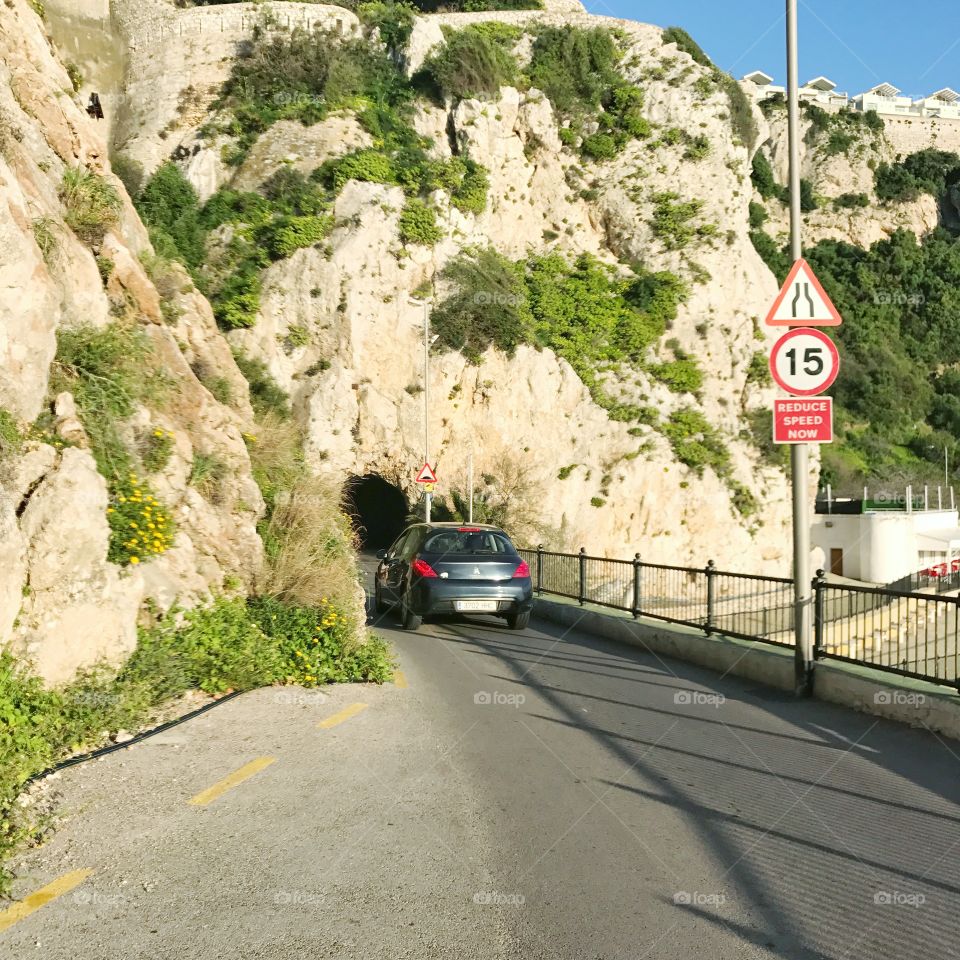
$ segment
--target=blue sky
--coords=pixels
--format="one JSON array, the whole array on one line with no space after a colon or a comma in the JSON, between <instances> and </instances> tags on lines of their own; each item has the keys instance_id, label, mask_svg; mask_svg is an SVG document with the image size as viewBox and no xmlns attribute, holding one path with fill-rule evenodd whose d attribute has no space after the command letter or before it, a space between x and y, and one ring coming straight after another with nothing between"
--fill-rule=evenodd
<instances>
[{"instance_id":1,"label":"blue sky","mask_svg":"<svg viewBox=\"0 0 960 960\"><path fill-rule=\"evenodd\" d=\"M960 90L960 4L955 0L920 0L895 4L889 0L799 0L801 83L821 74L836 82L840 90L854 95L886 80L902 90L904 95L923 96L947 86ZM642 21L662 26L677 25L685 28L717 64L738 77L757 68L774 76L778 83L786 82L784 0L583 0L590 12Z\"/></svg>"}]
</instances>

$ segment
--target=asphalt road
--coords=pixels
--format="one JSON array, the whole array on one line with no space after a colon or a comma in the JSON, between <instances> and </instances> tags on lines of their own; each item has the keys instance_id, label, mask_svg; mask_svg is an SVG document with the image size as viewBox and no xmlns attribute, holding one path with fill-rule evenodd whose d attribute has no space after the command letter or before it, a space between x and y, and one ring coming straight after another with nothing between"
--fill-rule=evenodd
<instances>
[{"instance_id":1,"label":"asphalt road","mask_svg":"<svg viewBox=\"0 0 960 960\"><path fill-rule=\"evenodd\" d=\"M64 817L48 843L22 858L16 892L21 897L79 868L93 871L83 881L0 934L0 957L53 960L213 958L546 958L588 960L739 958L960 958L960 744L820 703L800 703L757 686L540 623L520 634L491 619L429 624L418 634L403 634L389 616L377 627L395 643L406 686L337 686L323 691L265 690L245 695L159 737L63 774L54 782ZM203 805L188 801L256 759L271 763Z\"/></svg>"}]
</instances>

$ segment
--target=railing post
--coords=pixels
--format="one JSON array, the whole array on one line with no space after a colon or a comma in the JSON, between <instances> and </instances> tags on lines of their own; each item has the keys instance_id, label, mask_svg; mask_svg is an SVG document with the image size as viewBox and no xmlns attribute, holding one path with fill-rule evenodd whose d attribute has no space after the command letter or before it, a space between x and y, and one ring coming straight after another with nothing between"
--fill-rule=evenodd
<instances>
[{"instance_id":1,"label":"railing post","mask_svg":"<svg viewBox=\"0 0 960 960\"><path fill-rule=\"evenodd\" d=\"M642 568L640 554L636 552L633 562L633 589L632 614L635 619L639 617L641 609L640 600Z\"/></svg>"},{"instance_id":2,"label":"railing post","mask_svg":"<svg viewBox=\"0 0 960 960\"><path fill-rule=\"evenodd\" d=\"M538 596L542 595L543 589L543 544L538 544L537 548L536 567L536 589Z\"/></svg>"},{"instance_id":3,"label":"railing post","mask_svg":"<svg viewBox=\"0 0 960 960\"><path fill-rule=\"evenodd\" d=\"M707 615L704 629L707 636L711 635L714 630L715 624L715 576L716 570L714 561L710 560L707 565L705 571L707 578Z\"/></svg>"},{"instance_id":4,"label":"railing post","mask_svg":"<svg viewBox=\"0 0 960 960\"><path fill-rule=\"evenodd\" d=\"M824 569L818 569L813 581L814 601L814 639L813 656L814 660L821 658L823 646L825 621L826 576Z\"/></svg>"},{"instance_id":5,"label":"railing post","mask_svg":"<svg viewBox=\"0 0 960 960\"><path fill-rule=\"evenodd\" d=\"M586 598L586 553L585 548L581 547L579 554L579 589L578 602L583 605Z\"/></svg>"}]
</instances>

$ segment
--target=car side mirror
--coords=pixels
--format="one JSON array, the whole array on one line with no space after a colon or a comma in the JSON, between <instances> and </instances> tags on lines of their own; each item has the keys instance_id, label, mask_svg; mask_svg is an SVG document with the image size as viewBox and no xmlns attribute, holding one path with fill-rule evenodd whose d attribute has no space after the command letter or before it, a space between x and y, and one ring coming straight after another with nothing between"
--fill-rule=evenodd
<instances>
[{"instance_id":1,"label":"car side mirror","mask_svg":"<svg viewBox=\"0 0 960 960\"><path fill-rule=\"evenodd\" d=\"M387 551L384 549L382 549L377 551L376 555L376 559L380 560L384 560L387 556Z\"/></svg>"}]
</instances>

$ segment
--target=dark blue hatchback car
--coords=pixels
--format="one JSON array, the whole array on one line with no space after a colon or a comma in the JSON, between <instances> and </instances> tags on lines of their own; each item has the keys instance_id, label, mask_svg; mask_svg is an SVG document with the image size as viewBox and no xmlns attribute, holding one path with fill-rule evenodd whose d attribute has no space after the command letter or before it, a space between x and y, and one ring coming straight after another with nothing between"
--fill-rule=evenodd
<instances>
[{"instance_id":1,"label":"dark blue hatchback car","mask_svg":"<svg viewBox=\"0 0 960 960\"><path fill-rule=\"evenodd\" d=\"M421 523L409 527L388 550L380 552L375 584L375 602L378 613L395 606L399 608L404 629L418 630L424 617L436 614L489 614L506 618L511 629L524 629L528 624L533 605L532 585L529 568L505 532L495 526L449 523Z\"/></svg>"}]
</instances>

